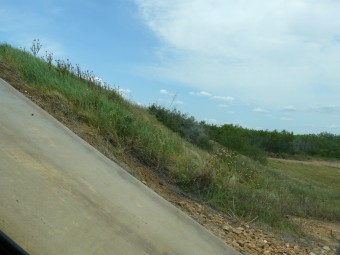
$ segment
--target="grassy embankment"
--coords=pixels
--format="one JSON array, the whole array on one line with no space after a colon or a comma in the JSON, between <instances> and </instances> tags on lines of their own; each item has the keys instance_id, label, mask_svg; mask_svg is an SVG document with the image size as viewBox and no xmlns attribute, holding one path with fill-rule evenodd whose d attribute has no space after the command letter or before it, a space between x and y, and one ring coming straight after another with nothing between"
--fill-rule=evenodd
<instances>
[{"instance_id":1,"label":"grassy embankment","mask_svg":"<svg viewBox=\"0 0 340 255\"><path fill-rule=\"evenodd\" d=\"M277 169L285 175L297 180L302 183L306 186L310 186L320 190L320 198L322 197L321 194L326 197L329 204L325 206L329 207L340 208L340 163L333 162L317 161L297 161L293 160L273 159L268 159L268 167L273 169Z\"/></svg>"},{"instance_id":2,"label":"grassy embankment","mask_svg":"<svg viewBox=\"0 0 340 255\"><path fill-rule=\"evenodd\" d=\"M79 66L73 67L69 61L58 61L53 66L52 55L47 53L45 60L38 58L27 52L13 48L3 43L0 47L0 63L15 71L21 80L30 88L42 94L52 103L57 105L57 110L63 113L63 118L70 118L78 123L83 123L93 128L105 143L109 151L119 159L127 154L163 176L186 191L196 195L229 214L247 220L255 220L279 229L286 229L293 230L294 226L286 219L285 215L295 215L305 217L313 217L331 220L340 220L340 190L336 183L331 187L324 185L316 185L308 180L286 173L273 163L266 167L247 158L231 152L216 144L213 150L209 153L183 140L180 136L163 126L147 109L133 104L122 98L119 92L106 86L100 86L95 80L91 72L82 72ZM340 177L337 177L339 183Z\"/></svg>"}]
</instances>

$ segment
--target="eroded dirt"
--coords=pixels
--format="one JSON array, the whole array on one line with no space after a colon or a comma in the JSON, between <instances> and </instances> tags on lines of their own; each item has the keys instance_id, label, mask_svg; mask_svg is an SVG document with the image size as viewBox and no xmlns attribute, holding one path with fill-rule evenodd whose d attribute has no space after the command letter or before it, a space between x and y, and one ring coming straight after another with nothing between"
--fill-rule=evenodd
<instances>
[{"instance_id":1,"label":"eroded dirt","mask_svg":"<svg viewBox=\"0 0 340 255\"><path fill-rule=\"evenodd\" d=\"M328 244L331 246L336 246L338 242L336 241L340 239L340 223L338 222L327 222L313 219L309 219L294 217L290 218L296 223L301 226L304 231L304 232L308 233L312 236L317 240L319 240L326 244Z\"/></svg>"}]
</instances>

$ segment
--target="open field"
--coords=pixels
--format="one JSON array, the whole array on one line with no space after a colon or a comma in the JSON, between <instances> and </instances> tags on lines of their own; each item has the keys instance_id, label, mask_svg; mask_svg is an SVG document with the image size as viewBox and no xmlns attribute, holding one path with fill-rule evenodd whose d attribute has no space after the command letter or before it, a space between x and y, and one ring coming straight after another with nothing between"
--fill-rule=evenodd
<instances>
[{"instance_id":1,"label":"open field","mask_svg":"<svg viewBox=\"0 0 340 255\"><path fill-rule=\"evenodd\" d=\"M320 187L338 190L340 193L340 162L324 161L303 161L280 159L268 159L268 166L272 168L279 169L287 175Z\"/></svg>"}]
</instances>

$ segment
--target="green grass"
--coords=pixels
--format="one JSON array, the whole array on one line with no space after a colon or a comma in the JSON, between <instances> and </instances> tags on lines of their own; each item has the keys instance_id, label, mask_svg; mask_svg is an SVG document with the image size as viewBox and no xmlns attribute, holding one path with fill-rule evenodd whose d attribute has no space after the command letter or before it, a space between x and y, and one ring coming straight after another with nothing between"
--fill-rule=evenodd
<instances>
[{"instance_id":1,"label":"green grass","mask_svg":"<svg viewBox=\"0 0 340 255\"><path fill-rule=\"evenodd\" d=\"M310 164L302 162L288 161L272 159L268 159L268 166L272 168L279 169L284 173L292 177L306 182L312 184L310 185L315 185L321 188L329 188L340 189L340 168L318 164L314 164L310 163Z\"/></svg>"},{"instance_id":2,"label":"green grass","mask_svg":"<svg viewBox=\"0 0 340 255\"><path fill-rule=\"evenodd\" d=\"M225 212L243 220L255 220L279 229L295 230L295 226L284 217L288 214L306 217L313 217L332 220L340 220L339 188L336 184L340 182L339 175L327 170L310 171L306 168L294 165L283 168L270 162L269 167L264 166L245 157L234 153L216 144L210 153L191 144L163 125L145 108L137 106L123 99L117 90L100 86L92 79L91 72L76 72L70 67L51 65L46 61L33 56L29 53L14 48L3 43L0 47L0 61L16 70L22 80L29 86L42 93L50 101L62 106L55 108L56 111L63 111L64 116L71 116L81 122L93 128L103 140L113 148L112 153L119 158L126 153L163 176L183 189L196 195ZM320 181L320 175L328 182L323 185L314 185L313 181Z\"/></svg>"},{"instance_id":3,"label":"green grass","mask_svg":"<svg viewBox=\"0 0 340 255\"><path fill-rule=\"evenodd\" d=\"M310 163L269 159L268 162L268 166L273 169L276 169L286 176L290 177L298 183L300 183L300 189L304 189L306 193L315 198L314 205L314 213L308 216L317 216L321 218L325 218L331 220L339 220L340 196L340 168L331 166L327 166L315 163L315 164ZM318 208L318 205L328 209L325 210Z\"/></svg>"}]
</instances>

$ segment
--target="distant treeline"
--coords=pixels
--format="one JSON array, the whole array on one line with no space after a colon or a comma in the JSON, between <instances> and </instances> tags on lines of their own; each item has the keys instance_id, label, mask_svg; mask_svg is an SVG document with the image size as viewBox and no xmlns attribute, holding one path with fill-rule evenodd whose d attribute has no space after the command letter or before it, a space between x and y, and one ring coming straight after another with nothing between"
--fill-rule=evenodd
<instances>
[{"instance_id":1,"label":"distant treeline","mask_svg":"<svg viewBox=\"0 0 340 255\"><path fill-rule=\"evenodd\" d=\"M211 150L213 145L212 140L226 147L260 161L264 161L267 156L279 157L300 158L314 157L340 159L340 135L336 135L324 132L319 134L315 134L297 135L287 131L268 131L247 129L240 126L230 124L226 124L222 126L211 125L204 122L197 122L194 117L182 113L176 109L170 110L154 104L149 107L149 111L156 116L156 118L166 126L192 143L206 150Z\"/></svg>"}]
</instances>

